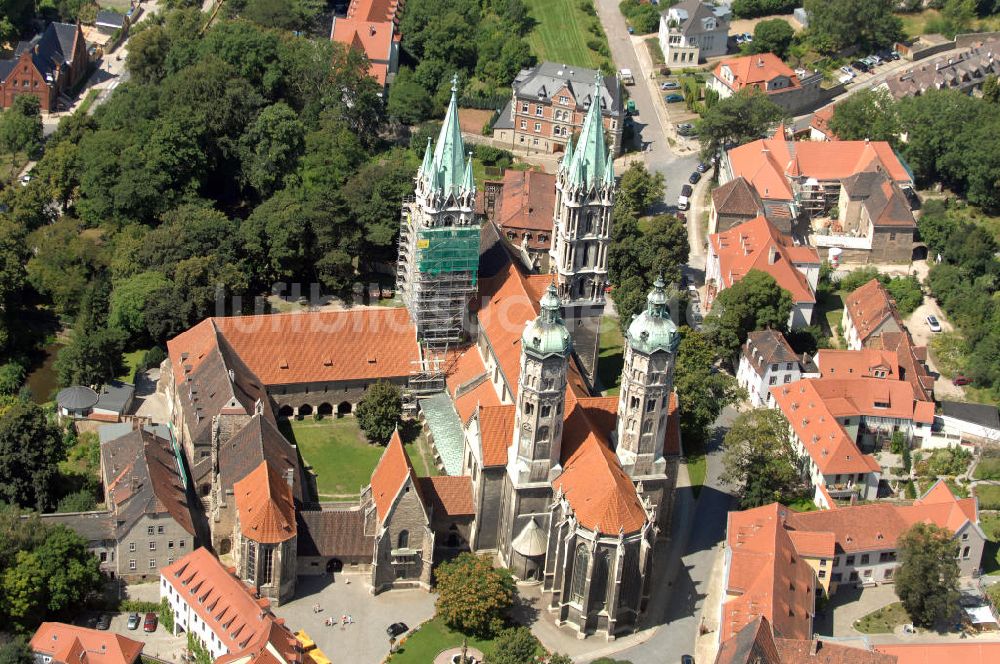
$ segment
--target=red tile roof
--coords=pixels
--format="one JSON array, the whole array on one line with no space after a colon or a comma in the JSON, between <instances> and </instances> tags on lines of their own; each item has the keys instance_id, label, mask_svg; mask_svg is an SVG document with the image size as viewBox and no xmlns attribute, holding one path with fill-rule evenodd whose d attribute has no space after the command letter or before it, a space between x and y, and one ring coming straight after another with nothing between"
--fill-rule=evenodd
<instances>
[{"instance_id":1,"label":"red tile roof","mask_svg":"<svg viewBox=\"0 0 1000 664\"><path fill-rule=\"evenodd\" d=\"M182 382L187 364L194 368L220 343L216 336L216 331L255 375L266 385L362 380L408 376L419 356L415 329L405 308L361 308L348 311L294 313L210 318L167 342L177 385Z\"/></svg>"},{"instance_id":2,"label":"red tile roof","mask_svg":"<svg viewBox=\"0 0 1000 664\"><path fill-rule=\"evenodd\" d=\"M402 3L395 0L353 0L348 7L346 16L342 18L335 18L331 30L330 39L363 51L371 62L369 73L384 86L387 72L387 63L391 60L392 43L400 39L398 28L399 19L397 12Z\"/></svg>"},{"instance_id":3,"label":"red tile roof","mask_svg":"<svg viewBox=\"0 0 1000 664\"><path fill-rule=\"evenodd\" d=\"M678 398L675 392L671 392L668 407L668 418L666 432L666 437L664 443L664 455L679 455L681 452L681 441Z\"/></svg>"},{"instance_id":4,"label":"red tile roof","mask_svg":"<svg viewBox=\"0 0 1000 664\"><path fill-rule=\"evenodd\" d=\"M1000 641L984 642L973 641L964 643L951 643L945 642L914 644L898 644L876 645L875 650L880 653L897 657L897 664L994 664L1000 661Z\"/></svg>"},{"instance_id":5,"label":"red tile roof","mask_svg":"<svg viewBox=\"0 0 1000 664\"><path fill-rule=\"evenodd\" d=\"M455 517L460 516L471 516L475 514L473 502L471 477L464 475L459 476L440 476L419 478L421 494L433 508L435 516Z\"/></svg>"},{"instance_id":6,"label":"red tile roof","mask_svg":"<svg viewBox=\"0 0 1000 664\"><path fill-rule=\"evenodd\" d=\"M868 347L873 349L894 352L898 359L901 378L910 383L918 400L927 401L933 401L934 378L929 372L926 365L926 347L915 346L909 332L905 328L898 332L886 331L869 339Z\"/></svg>"},{"instance_id":7,"label":"red tile roof","mask_svg":"<svg viewBox=\"0 0 1000 664\"><path fill-rule=\"evenodd\" d=\"M795 268L796 264L820 264L820 259L815 249L807 247L795 247L791 239L783 235L763 215L720 233L710 235L710 241L714 253L718 257L722 282L718 290L731 286L755 269L770 274L782 288L788 291L796 304L816 301L815 295L804 274Z\"/></svg>"},{"instance_id":8,"label":"red tile roof","mask_svg":"<svg viewBox=\"0 0 1000 664\"><path fill-rule=\"evenodd\" d=\"M885 372L880 378L890 380L901 380L898 356L895 352L870 348L864 348L858 351L850 350L824 349L819 350L815 358L815 362L822 378L876 377L876 372Z\"/></svg>"},{"instance_id":9,"label":"red tile roof","mask_svg":"<svg viewBox=\"0 0 1000 664\"><path fill-rule=\"evenodd\" d=\"M143 648L143 643L106 631L100 631L57 622L42 622L32 638L29 646L33 652L52 658L54 662L62 664L131 664L139 658Z\"/></svg>"},{"instance_id":10,"label":"red tile roof","mask_svg":"<svg viewBox=\"0 0 1000 664\"><path fill-rule=\"evenodd\" d=\"M895 302L883 285L877 279L873 279L849 294L844 300L844 304L850 317L851 323L857 331L862 344L888 319L894 319L899 329L903 329L903 324L896 309Z\"/></svg>"},{"instance_id":11,"label":"red tile roof","mask_svg":"<svg viewBox=\"0 0 1000 664\"><path fill-rule=\"evenodd\" d=\"M748 87L752 87L770 93L779 93L801 88L798 77L792 69L773 53L757 54L721 60L713 71L714 77L735 92ZM774 79L782 76L789 79L789 85L772 90L767 90L767 84ZM723 75L724 66L732 72L732 84Z\"/></svg>"},{"instance_id":12,"label":"red tile roof","mask_svg":"<svg viewBox=\"0 0 1000 664\"><path fill-rule=\"evenodd\" d=\"M507 464L507 451L513 439L513 431L517 407L512 404L482 406L479 410L479 422L484 468L502 466Z\"/></svg>"},{"instance_id":13,"label":"red tile roof","mask_svg":"<svg viewBox=\"0 0 1000 664\"><path fill-rule=\"evenodd\" d=\"M531 232L532 236L528 243L529 247L535 249L547 249L550 245L550 239L553 231L555 200L555 175L537 171L519 171L508 169L504 174L502 195L497 204L495 220L502 232L510 230ZM546 236L546 240L539 240L539 232Z\"/></svg>"},{"instance_id":14,"label":"red tile roof","mask_svg":"<svg viewBox=\"0 0 1000 664\"><path fill-rule=\"evenodd\" d=\"M751 510L730 513L727 532L728 546L731 551L730 567L725 589L727 595L737 595L722 605L721 640L726 641L755 619L762 616L773 624L775 633L786 638L807 639L812 637L812 616L815 600L815 580L812 568L800 559L792 541L782 524L780 513L788 510L777 503Z\"/></svg>"},{"instance_id":15,"label":"red tile roof","mask_svg":"<svg viewBox=\"0 0 1000 664\"><path fill-rule=\"evenodd\" d=\"M836 141L840 139L829 129L829 122L833 116L835 104L831 104L816 111L813 115L809 126L824 134L829 141Z\"/></svg>"},{"instance_id":16,"label":"red tile roof","mask_svg":"<svg viewBox=\"0 0 1000 664\"><path fill-rule=\"evenodd\" d=\"M258 599L248 587L225 568L217 558L203 546L161 570L161 575L209 628L229 651L226 661L234 659L242 653L260 652L268 642L275 646L287 661L301 661L301 656L296 654L287 638L280 638L283 632L292 635L271 612L267 599Z\"/></svg>"},{"instance_id":17,"label":"red tile roof","mask_svg":"<svg viewBox=\"0 0 1000 664\"><path fill-rule=\"evenodd\" d=\"M897 659L893 656L856 647L847 646L827 641L809 639L805 640L776 638L775 643L781 659L781 664L895 664Z\"/></svg>"},{"instance_id":18,"label":"red tile roof","mask_svg":"<svg viewBox=\"0 0 1000 664\"><path fill-rule=\"evenodd\" d=\"M380 522L384 520L404 483L409 479L416 486L416 475L397 431L395 431L372 475L370 486Z\"/></svg>"},{"instance_id":19,"label":"red tile roof","mask_svg":"<svg viewBox=\"0 0 1000 664\"><path fill-rule=\"evenodd\" d=\"M295 507L293 502L292 489L287 480L265 460L253 471L233 486L234 496L241 529L244 536L256 542L272 544L286 541L296 535Z\"/></svg>"},{"instance_id":20,"label":"red tile roof","mask_svg":"<svg viewBox=\"0 0 1000 664\"><path fill-rule=\"evenodd\" d=\"M483 361L477 346L472 345L456 356L451 362L446 374L447 387L462 423L466 425L479 406L490 406L499 405L500 401L486 371Z\"/></svg>"}]
</instances>

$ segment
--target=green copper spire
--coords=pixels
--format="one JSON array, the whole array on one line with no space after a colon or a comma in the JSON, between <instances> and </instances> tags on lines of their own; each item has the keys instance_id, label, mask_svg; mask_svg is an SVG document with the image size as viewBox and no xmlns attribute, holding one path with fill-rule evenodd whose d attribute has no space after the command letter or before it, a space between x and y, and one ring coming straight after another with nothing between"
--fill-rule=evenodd
<instances>
[{"instance_id":1,"label":"green copper spire","mask_svg":"<svg viewBox=\"0 0 1000 664\"><path fill-rule=\"evenodd\" d=\"M649 354L661 350L671 352L675 351L680 340L676 326L669 316L664 280L660 275L653 284L653 289L647 296L647 309L634 318L628 328L627 339L633 350Z\"/></svg>"},{"instance_id":2,"label":"green copper spire","mask_svg":"<svg viewBox=\"0 0 1000 664\"><path fill-rule=\"evenodd\" d=\"M604 175L604 184L609 187L613 187L615 183L615 177L613 161L614 156L613 154L613 150L609 149L606 161Z\"/></svg>"},{"instance_id":3,"label":"green copper spire","mask_svg":"<svg viewBox=\"0 0 1000 664\"><path fill-rule=\"evenodd\" d=\"M572 136L569 136L567 140L564 156L560 163L559 170L565 170L569 168L573 159L573 153Z\"/></svg>"},{"instance_id":4,"label":"green copper spire","mask_svg":"<svg viewBox=\"0 0 1000 664\"><path fill-rule=\"evenodd\" d=\"M452 80L452 93L449 105L434 151L433 159L432 180L435 188L442 190L445 196L460 193L465 172L465 166L464 159L465 151L459 123L457 103L458 79L456 74Z\"/></svg>"},{"instance_id":5,"label":"green copper spire","mask_svg":"<svg viewBox=\"0 0 1000 664\"><path fill-rule=\"evenodd\" d=\"M470 191L474 189L475 185L474 180L472 156L470 151L466 163L462 187L463 191Z\"/></svg>"},{"instance_id":6,"label":"green copper spire","mask_svg":"<svg viewBox=\"0 0 1000 664\"><path fill-rule=\"evenodd\" d=\"M607 150L604 139L604 130L601 106L601 75L598 71L595 76L595 86L590 106L569 171L570 183L577 186L593 186L601 182L604 177L605 165Z\"/></svg>"},{"instance_id":7,"label":"green copper spire","mask_svg":"<svg viewBox=\"0 0 1000 664\"><path fill-rule=\"evenodd\" d=\"M420 168L419 175L422 176L429 176L432 171L433 159L432 142L430 137L428 137L422 164Z\"/></svg>"},{"instance_id":8,"label":"green copper spire","mask_svg":"<svg viewBox=\"0 0 1000 664\"><path fill-rule=\"evenodd\" d=\"M568 356L572 349L572 341L568 330L562 320L560 314L560 302L556 288L554 284L550 284L546 292L540 300L540 311L539 316L527 324L522 334L522 346L525 352L542 357L556 354Z\"/></svg>"}]
</instances>

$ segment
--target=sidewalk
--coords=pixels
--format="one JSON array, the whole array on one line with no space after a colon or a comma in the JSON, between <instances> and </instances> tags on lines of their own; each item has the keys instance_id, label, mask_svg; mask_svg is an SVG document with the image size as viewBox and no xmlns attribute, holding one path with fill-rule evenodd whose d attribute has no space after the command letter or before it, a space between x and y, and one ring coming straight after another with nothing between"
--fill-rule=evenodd
<instances>
[{"instance_id":1,"label":"sidewalk","mask_svg":"<svg viewBox=\"0 0 1000 664\"><path fill-rule=\"evenodd\" d=\"M717 655L718 649L720 608L725 596L724 579L725 549L721 543L717 548L717 552L711 573L709 586L703 602L699 625L699 634L696 639L695 652L695 662L713 662Z\"/></svg>"},{"instance_id":2,"label":"sidewalk","mask_svg":"<svg viewBox=\"0 0 1000 664\"><path fill-rule=\"evenodd\" d=\"M689 155L695 153L698 149L691 148L687 139L678 135L662 100L661 93L654 75L656 70L644 41L649 35L639 37L631 36L630 41L639 63L640 71L636 81L637 85L642 84L646 85L653 100L653 104L662 133L667 137L670 150L677 155Z\"/></svg>"}]
</instances>

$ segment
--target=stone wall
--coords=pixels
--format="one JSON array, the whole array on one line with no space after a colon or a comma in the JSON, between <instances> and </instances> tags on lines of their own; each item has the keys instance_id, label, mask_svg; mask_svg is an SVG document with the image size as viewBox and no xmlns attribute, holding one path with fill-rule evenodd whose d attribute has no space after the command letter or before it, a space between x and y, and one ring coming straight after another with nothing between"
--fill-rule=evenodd
<instances>
[{"instance_id":1,"label":"stone wall","mask_svg":"<svg viewBox=\"0 0 1000 664\"><path fill-rule=\"evenodd\" d=\"M375 593L390 588L413 587L430 588L435 536L429 526L425 509L412 482L408 479L403 486L402 493L395 504L391 507L376 536L374 562L372 573L372 587ZM403 557L393 557L392 550L406 548L416 552L406 558L409 562L402 562ZM407 547L400 547L400 533L407 531Z\"/></svg>"}]
</instances>

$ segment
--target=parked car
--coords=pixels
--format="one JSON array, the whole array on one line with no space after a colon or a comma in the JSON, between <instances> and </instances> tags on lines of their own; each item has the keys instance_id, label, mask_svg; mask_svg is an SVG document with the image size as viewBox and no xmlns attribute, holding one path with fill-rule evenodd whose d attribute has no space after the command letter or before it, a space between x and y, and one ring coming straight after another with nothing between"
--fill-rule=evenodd
<instances>
[{"instance_id":1,"label":"parked car","mask_svg":"<svg viewBox=\"0 0 1000 664\"><path fill-rule=\"evenodd\" d=\"M745 43L750 43L753 41L753 37L751 33L744 33L743 35L743 39Z\"/></svg>"},{"instance_id":2,"label":"parked car","mask_svg":"<svg viewBox=\"0 0 1000 664\"><path fill-rule=\"evenodd\" d=\"M849 76L853 78L855 75L854 71L850 67L845 65L840 68L840 71Z\"/></svg>"},{"instance_id":3,"label":"parked car","mask_svg":"<svg viewBox=\"0 0 1000 664\"><path fill-rule=\"evenodd\" d=\"M743 35L738 33L735 37L736 44L740 44L744 43L745 40Z\"/></svg>"},{"instance_id":4,"label":"parked car","mask_svg":"<svg viewBox=\"0 0 1000 664\"><path fill-rule=\"evenodd\" d=\"M158 621L157 615L152 612L148 612L145 616L143 627L144 631L148 633L155 632L157 627Z\"/></svg>"},{"instance_id":5,"label":"parked car","mask_svg":"<svg viewBox=\"0 0 1000 664\"><path fill-rule=\"evenodd\" d=\"M681 659L681 664L695 664L695 662L694 658L690 655L683 655Z\"/></svg>"},{"instance_id":6,"label":"parked car","mask_svg":"<svg viewBox=\"0 0 1000 664\"><path fill-rule=\"evenodd\" d=\"M687 210L689 206L689 201L688 197L682 194L678 197L677 206L679 210Z\"/></svg>"},{"instance_id":7,"label":"parked car","mask_svg":"<svg viewBox=\"0 0 1000 664\"><path fill-rule=\"evenodd\" d=\"M674 93L675 94L671 94L665 95L664 99L666 103L675 103L684 101L684 97L682 95Z\"/></svg>"},{"instance_id":8,"label":"parked car","mask_svg":"<svg viewBox=\"0 0 1000 664\"><path fill-rule=\"evenodd\" d=\"M958 386L966 386L972 384L973 380L969 377L961 374L954 377L952 381L953 385Z\"/></svg>"},{"instance_id":9,"label":"parked car","mask_svg":"<svg viewBox=\"0 0 1000 664\"><path fill-rule=\"evenodd\" d=\"M697 172L702 173L706 173L709 168L708 164L707 164L703 162L699 162L696 168Z\"/></svg>"},{"instance_id":10,"label":"parked car","mask_svg":"<svg viewBox=\"0 0 1000 664\"><path fill-rule=\"evenodd\" d=\"M701 177L701 173L695 171L690 174L688 181L692 184L696 184L700 181Z\"/></svg>"},{"instance_id":11,"label":"parked car","mask_svg":"<svg viewBox=\"0 0 1000 664\"><path fill-rule=\"evenodd\" d=\"M682 186L681 191L681 195L685 196L689 196L691 195L693 191L692 187L688 184L686 184Z\"/></svg>"},{"instance_id":12,"label":"parked car","mask_svg":"<svg viewBox=\"0 0 1000 664\"><path fill-rule=\"evenodd\" d=\"M628 26L627 30L629 35L634 34L634 29L632 26Z\"/></svg>"},{"instance_id":13,"label":"parked car","mask_svg":"<svg viewBox=\"0 0 1000 664\"><path fill-rule=\"evenodd\" d=\"M680 84L675 81L666 81L661 84L661 90L673 90L680 89Z\"/></svg>"},{"instance_id":14,"label":"parked car","mask_svg":"<svg viewBox=\"0 0 1000 664\"><path fill-rule=\"evenodd\" d=\"M21 186L27 186L32 179L32 175L30 173L26 173L20 177L20 182Z\"/></svg>"},{"instance_id":15,"label":"parked car","mask_svg":"<svg viewBox=\"0 0 1000 664\"><path fill-rule=\"evenodd\" d=\"M883 60L882 59L878 54L874 54L870 56L869 55L869 59L874 63L872 64L877 65L882 64Z\"/></svg>"},{"instance_id":16,"label":"parked car","mask_svg":"<svg viewBox=\"0 0 1000 664\"><path fill-rule=\"evenodd\" d=\"M898 51L894 50L893 49L890 53L890 58L893 60L899 60L901 56L901 55Z\"/></svg>"},{"instance_id":17,"label":"parked car","mask_svg":"<svg viewBox=\"0 0 1000 664\"><path fill-rule=\"evenodd\" d=\"M937 318L933 315L929 315L926 319L929 329L933 332L938 333L942 331L941 326Z\"/></svg>"},{"instance_id":18,"label":"parked car","mask_svg":"<svg viewBox=\"0 0 1000 664\"><path fill-rule=\"evenodd\" d=\"M109 630L111 625L111 617L108 613L103 613L99 615L95 624L95 628L99 630Z\"/></svg>"},{"instance_id":19,"label":"parked car","mask_svg":"<svg viewBox=\"0 0 1000 664\"><path fill-rule=\"evenodd\" d=\"M397 622L392 624L387 628L386 632L389 637L394 638L406 633L409 629L405 623Z\"/></svg>"},{"instance_id":20,"label":"parked car","mask_svg":"<svg viewBox=\"0 0 1000 664\"><path fill-rule=\"evenodd\" d=\"M127 625L127 630L136 630L140 623L140 616L138 612L134 612L129 614Z\"/></svg>"},{"instance_id":21,"label":"parked car","mask_svg":"<svg viewBox=\"0 0 1000 664\"><path fill-rule=\"evenodd\" d=\"M851 66L858 70L862 72L866 72L870 71L871 67L862 60L854 61Z\"/></svg>"}]
</instances>

